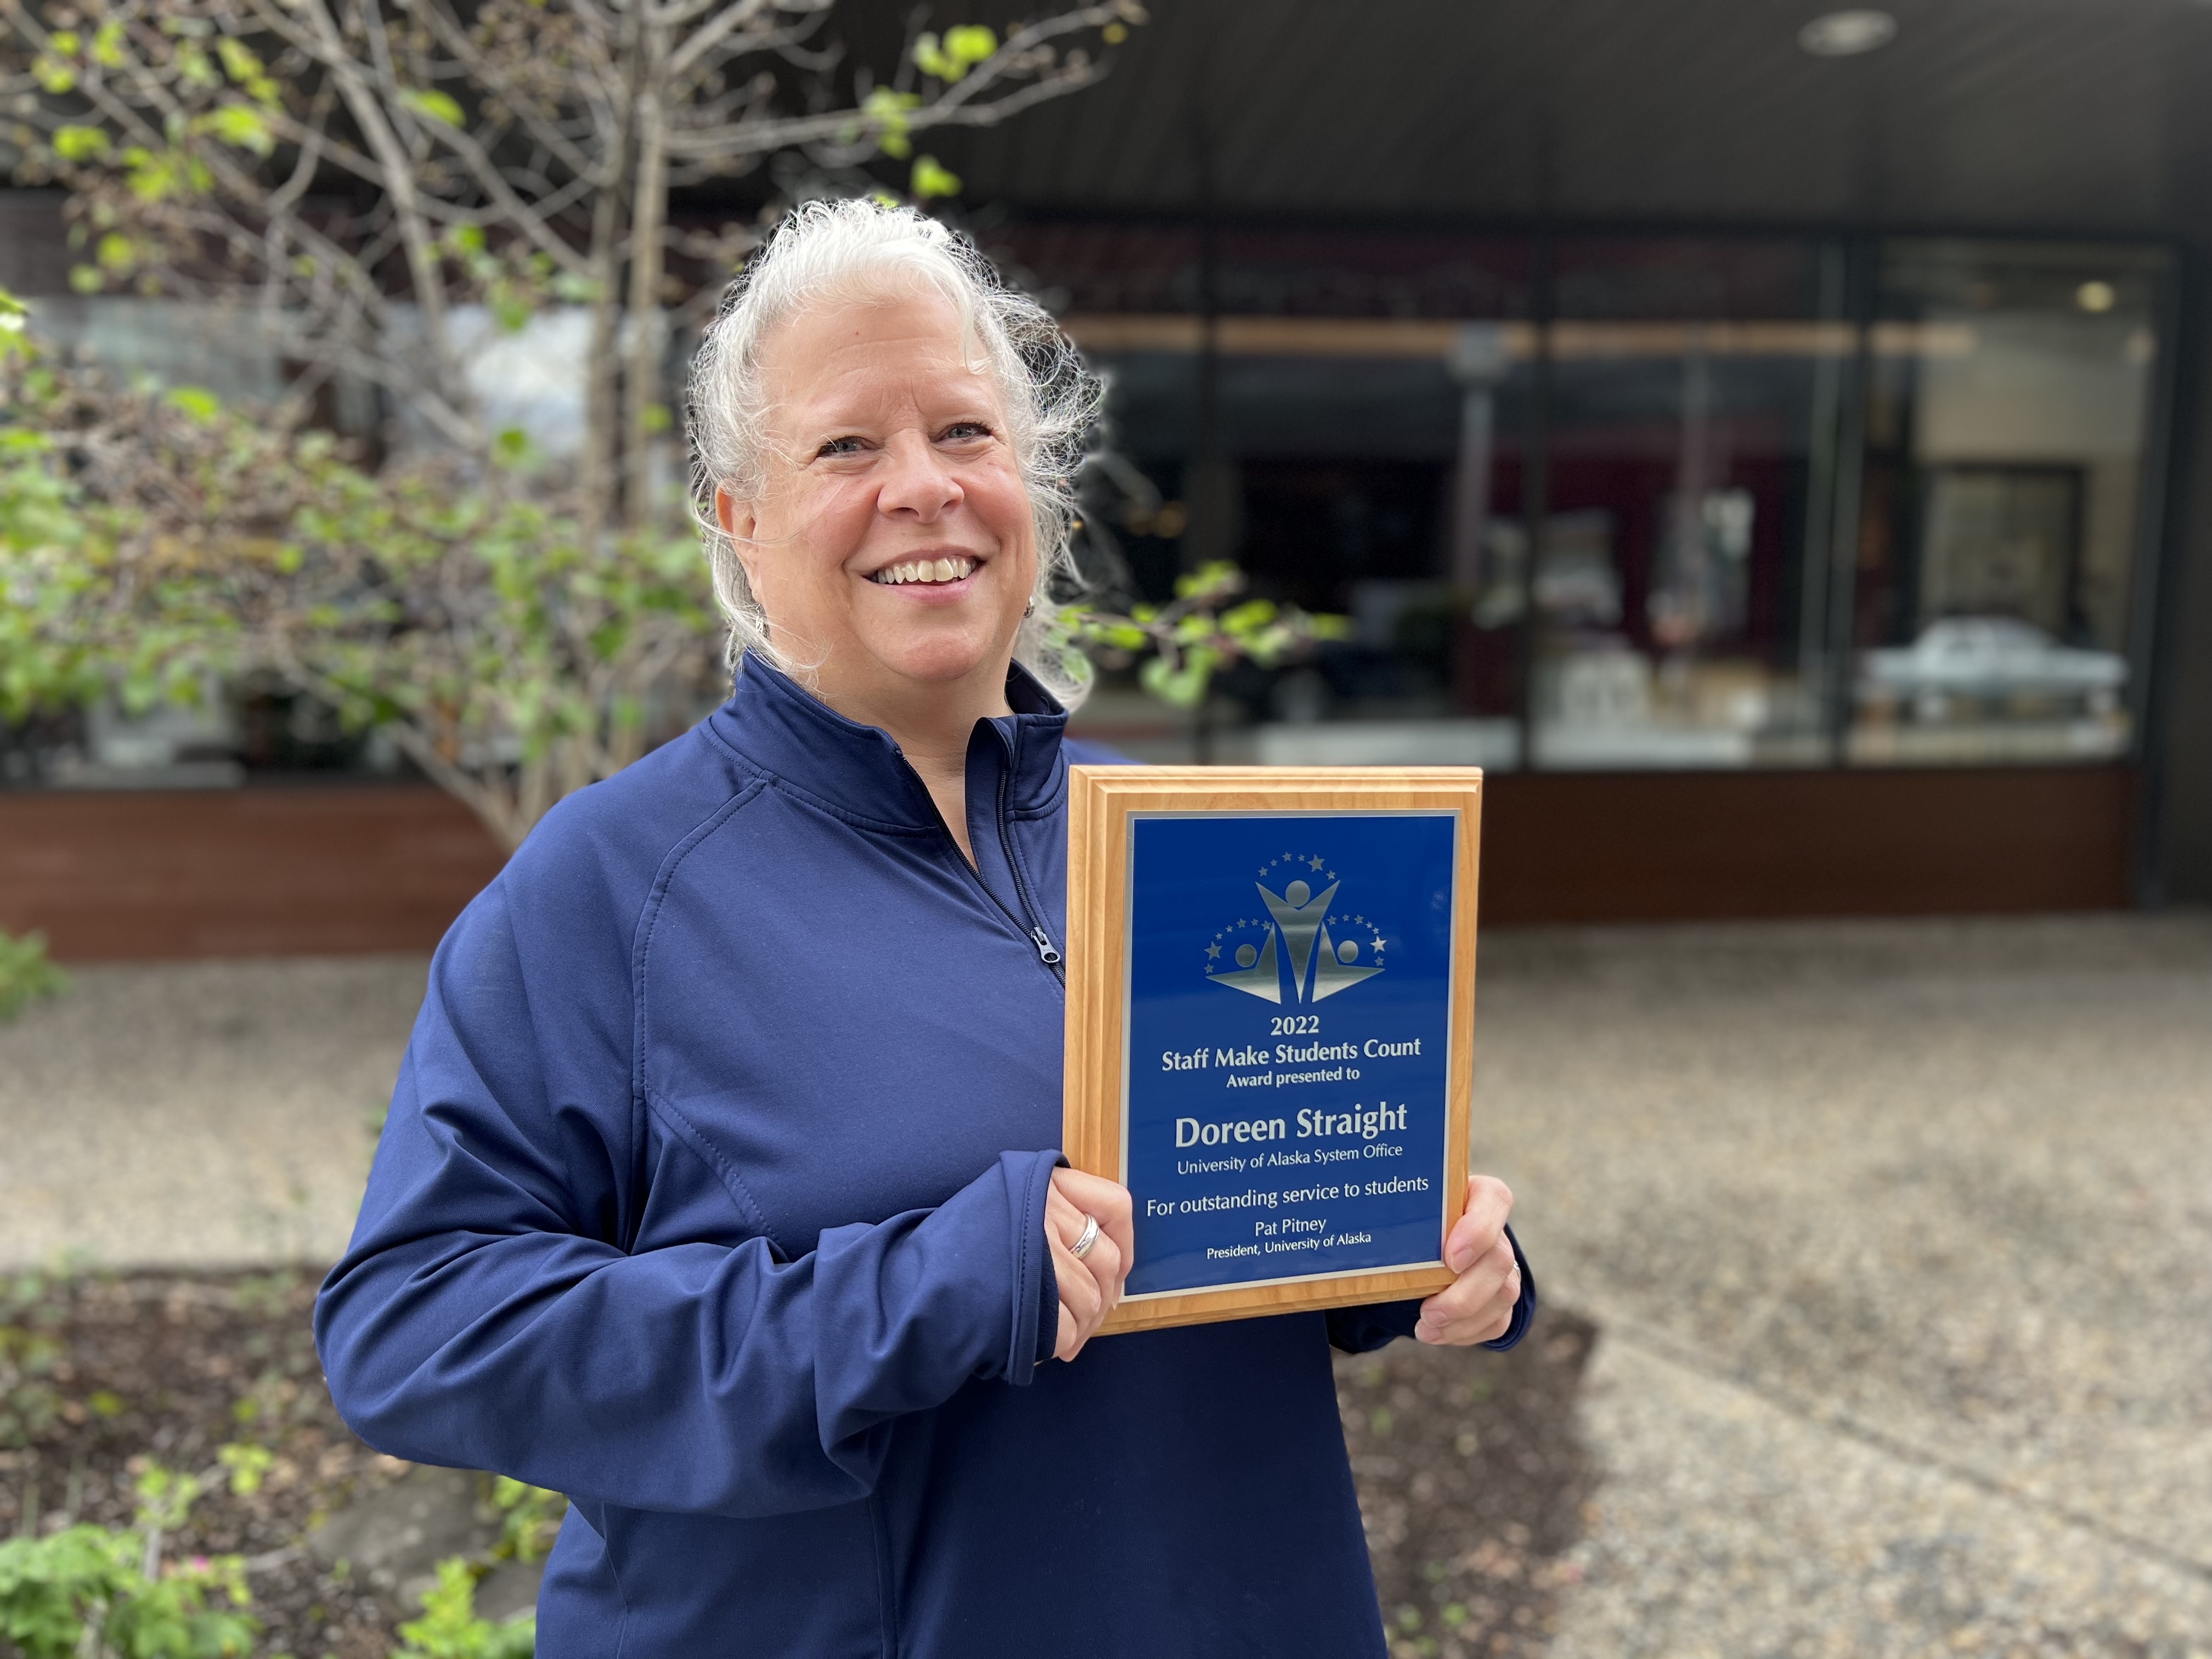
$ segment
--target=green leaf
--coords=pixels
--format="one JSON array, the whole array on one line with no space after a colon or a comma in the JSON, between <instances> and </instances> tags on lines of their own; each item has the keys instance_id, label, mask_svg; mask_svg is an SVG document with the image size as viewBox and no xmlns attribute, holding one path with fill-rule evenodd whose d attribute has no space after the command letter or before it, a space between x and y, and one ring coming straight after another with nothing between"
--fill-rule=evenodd
<instances>
[{"instance_id":1,"label":"green leaf","mask_svg":"<svg viewBox=\"0 0 2212 1659\"><path fill-rule=\"evenodd\" d=\"M1177 578L1174 589L1177 599L1202 602L1227 597L1242 590L1245 584L1243 574L1233 562L1210 561L1197 570Z\"/></svg>"},{"instance_id":2,"label":"green leaf","mask_svg":"<svg viewBox=\"0 0 2212 1659\"><path fill-rule=\"evenodd\" d=\"M958 177L939 164L934 156L925 155L915 158L911 173L910 191L917 200L926 201L934 198L956 196L962 188L962 181Z\"/></svg>"},{"instance_id":3,"label":"green leaf","mask_svg":"<svg viewBox=\"0 0 2212 1659\"><path fill-rule=\"evenodd\" d=\"M0 930L0 1023L10 1019L31 1001L56 995L67 988L67 978L47 958L44 934L36 932L18 937Z\"/></svg>"},{"instance_id":4,"label":"green leaf","mask_svg":"<svg viewBox=\"0 0 2212 1659\"><path fill-rule=\"evenodd\" d=\"M218 1449L217 1462L229 1473L232 1492L238 1496L252 1496L258 1492L276 1457L269 1449L252 1443L232 1443Z\"/></svg>"},{"instance_id":5,"label":"green leaf","mask_svg":"<svg viewBox=\"0 0 2212 1659\"><path fill-rule=\"evenodd\" d=\"M945 34L944 47L946 56L964 65L978 64L991 58L998 49L998 38L992 28L980 25L964 25L951 28Z\"/></svg>"},{"instance_id":6,"label":"green leaf","mask_svg":"<svg viewBox=\"0 0 2212 1659\"><path fill-rule=\"evenodd\" d=\"M245 84L261 78L265 73L261 59L246 43L233 37L223 37L217 42L217 52L225 71L234 83Z\"/></svg>"},{"instance_id":7,"label":"green leaf","mask_svg":"<svg viewBox=\"0 0 2212 1659\"><path fill-rule=\"evenodd\" d=\"M511 283L501 283L495 285L487 296L495 323L506 333L518 333L526 327L536 309L527 291Z\"/></svg>"},{"instance_id":8,"label":"green leaf","mask_svg":"<svg viewBox=\"0 0 2212 1659\"><path fill-rule=\"evenodd\" d=\"M879 126L878 143L884 153L896 159L905 160L912 152L911 140L908 135L907 113L921 103L921 94L900 92L888 87L873 88L861 106L861 112Z\"/></svg>"},{"instance_id":9,"label":"green leaf","mask_svg":"<svg viewBox=\"0 0 2212 1659\"><path fill-rule=\"evenodd\" d=\"M133 192L144 200L153 203L206 189L210 178L204 165L177 150L155 153L134 145L123 150L121 159L130 169L128 182Z\"/></svg>"},{"instance_id":10,"label":"green leaf","mask_svg":"<svg viewBox=\"0 0 2212 1659\"><path fill-rule=\"evenodd\" d=\"M57 128L52 137L52 146L57 155L68 162L80 162L90 161L106 154L110 148L110 137L105 130L95 127L71 125Z\"/></svg>"},{"instance_id":11,"label":"green leaf","mask_svg":"<svg viewBox=\"0 0 2212 1659\"><path fill-rule=\"evenodd\" d=\"M195 43L185 41L179 44L174 60L179 74L187 83L204 90L211 89L220 84L220 77L208 53Z\"/></svg>"},{"instance_id":12,"label":"green leaf","mask_svg":"<svg viewBox=\"0 0 2212 1659\"><path fill-rule=\"evenodd\" d=\"M168 1532L180 1528L205 1488L197 1477L175 1471L154 1462L137 1477L133 1487L138 1501L138 1523Z\"/></svg>"},{"instance_id":13,"label":"green leaf","mask_svg":"<svg viewBox=\"0 0 2212 1659\"><path fill-rule=\"evenodd\" d=\"M216 420L222 411L222 402L216 394L205 389L189 386L181 386L171 389L164 395L163 402L198 424L206 425Z\"/></svg>"},{"instance_id":14,"label":"green leaf","mask_svg":"<svg viewBox=\"0 0 2212 1659\"><path fill-rule=\"evenodd\" d=\"M95 34L90 50L90 55L95 63L107 68L119 68L124 61L123 46L125 36L125 25L118 20L112 20L101 25Z\"/></svg>"},{"instance_id":15,"label":"green leaf","mask_svg":"<svg viewBox=\"0 0 2212 1659\"><path fill-rule=\"evenodd\" d=\"M226 144L264 156L270 155L275 148L275 137L261 111L247 104L228 104L204 117L199 125Z\"/></svg>"},{"instance_id":16,"label":"green leaf","mask_svg":"<svg viewBox=\"0 0 2212 1659\"><path fill-rule=\"evenodd\" d=\"M78 264L72 267L69 274L70 285L74 291L81 295L94 295L102 291L106 284L106 277L97 267L85 264Z\"/></svg>"},{"instance_id":17,"label":"green leaf","mask_svg":"<svg viewBox=\"0 0 2212 1659\"><path fill-rule=\"evenodd\" d=\"M428 119L458 129L465 125L464 112L459 104L449 94L435 89L410 89L400 91L399 100L409 110Z\"/></svg>"},{"instance_id":18,"label":"green leaf","mask_svg":"<svg viewBox=\"0 0 2212 1659\"><path fill-rule=\"evenodd\" d=\"M1139 683L1147 692L1180 710L1192 710L1199 707L1204 701L1217 659L1211 652L1194 651L1187 654L1180 666L1171 666L1166 659L1157 656L1147 659L1139 671Z\"/></svg>"},{"instance_id":19,"label":"green leaf","mask_svg":"<svg viewBox=\"0 0 2212 1659\"><path fill-rule=\"evenodd\" d=\"M916 38L910 54L915 65L927 75L946 80L957 79L963 71L963 67L945 52L939 36L934 32L925 32Z\"/></svg>"},{"instance_id":20,"label":"green leaf","mask_svg":"<svg viewBox=\"0 0 2212 1659\"><path fill-rule=\"evenodd\" d=\"M1233 637L1243 639L1255 635L1275 620L1279 609L1272 601L1251 600L1233 608L1220 617L1221 629Z\"/></svg>"}]
</instances>

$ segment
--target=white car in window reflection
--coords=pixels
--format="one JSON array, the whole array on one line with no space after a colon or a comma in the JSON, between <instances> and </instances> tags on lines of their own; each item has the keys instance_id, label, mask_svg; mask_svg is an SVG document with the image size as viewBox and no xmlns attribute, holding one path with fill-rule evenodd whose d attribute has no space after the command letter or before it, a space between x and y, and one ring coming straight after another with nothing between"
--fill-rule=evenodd
<instances>
[{"instance_id":1,"label":"white car in window reflection","mask_svg":"<svg viewBox=\"0 0 2212 1659\"><path fill-rule=\"evenodd\" d=\"M2004 617L1960 617L1935 622L1908 647L1869 650L1861 656L1856 691L1859 702L1907 702L1919 719L1933 720L1948 717L1955 702L2020 698L2081 699L2090 714L2105 716L2117 710L2128 672L2125 659L2113 653L2064 647L2030 623Z\"/></svg>"}]
</instances>

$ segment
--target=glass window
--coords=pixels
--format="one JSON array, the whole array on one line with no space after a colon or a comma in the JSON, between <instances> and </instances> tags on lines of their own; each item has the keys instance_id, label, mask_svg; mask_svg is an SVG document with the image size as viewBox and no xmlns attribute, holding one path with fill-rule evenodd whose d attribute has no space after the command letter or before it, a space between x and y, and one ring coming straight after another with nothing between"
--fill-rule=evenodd
<instances>
[{"instance_id":1,"label":"glass window","mask_svg":"<svg viewBox=\"0 0 2212 1659\"><path fill-rule=\"evenodd\" d=\"M1546 496L1533 577L1531 719L1537 765L1561 769L1714 768L1817 763L1826 758L1817 670L1822 658L1819 607L1808 570L1822 515L1837 412L1856 337L1844 313L1843 250L1804 241L1650 239L1565 240L1557 252L1556 320L1547 328Z\"/></svg>"},{"instance_id":2,"label":"glass window","mask_svg":"<svg viewBox=\"0 0 2212 1659\"><path fill-rule=\"evenodd\" d=\"M1128 686L1103 684L1079 726L1146 759L1251 759L1270 763L1353 762L1516 764L1519 751L1517 611L1526 541L1517 525L1534 349L1528 243L1522 240L1232 230L1207 244L1195 234L1050 228L1008 233L1009 264L1065 306L1064 321L1108 380L1114 444L1135 475L1088 511L1111 545L1088 550L1139 598L1164 598L1177 574L1212 558L1237 559L1262 594L1352 617L1354 636L1282 672L1244 667L1222 676L1216 701L1194 732L1176 726Z\"/></svg>"},{"instance_id":3,"label":"glass window","mask_svg":"<svg viewBox=\"0 0 2212 1659\"><path fill-rule=\"evenodd\" d=\"M1846 754L1856 763L1945 763L2117 758L2130 748L2130 692L2142 665L2130 661L2130 609L2166 255L2160 250L1915 240L1887 244L1881 256L1866 408L1864 484L1857 544Z\"/></svg>"}]
</instances>

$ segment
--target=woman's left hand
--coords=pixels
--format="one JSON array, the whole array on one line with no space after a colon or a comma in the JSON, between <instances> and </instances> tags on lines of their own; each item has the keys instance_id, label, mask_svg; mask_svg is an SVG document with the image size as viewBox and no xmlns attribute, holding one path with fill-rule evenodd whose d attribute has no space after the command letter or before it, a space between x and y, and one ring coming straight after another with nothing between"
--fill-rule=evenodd
<instances>
[{"instance_id":1,"label":"woman's left hand","mask_svg":"<svg viewBox=\"0 0 2212 1659\"><path fill-rule=\"evenodd\" d=\"M1458 1275L1455 1284L1423 1301L1414 1334L1419 1341L1439 1346L1469 1346L1498 1339L1507 1332L1522 1290L1522 1276L1504 1228L1514 1202L1510 1188L1493 1176L1472 1176L1466 1209L1448 1237L1444 1261Z\"/></svg>"}]
</instances>

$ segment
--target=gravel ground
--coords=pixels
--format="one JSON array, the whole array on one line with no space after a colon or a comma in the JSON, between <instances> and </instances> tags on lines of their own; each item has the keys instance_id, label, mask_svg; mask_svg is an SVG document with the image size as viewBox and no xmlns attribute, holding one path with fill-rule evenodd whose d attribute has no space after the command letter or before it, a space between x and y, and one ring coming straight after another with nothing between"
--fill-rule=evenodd
<instances>
[{"instance_id":1,"label":"gravel ground","mask_svg":"<svg viewBox=\"0 0 2212 1659\"><path fill-rule=\"evenodd\" d=\"M374 1139L425 981L427 961L410 957L75 969L70 992L0 1027L0 1269L48 1264L68 1256L116 1266L198 1267L334 1261L347 1243Z\"/></svg>"},{"instance_id":2,"label":"gravel ground","mask_svg":"<svg viewBox=\"0 0 2212 1659\"><path fill-rule=\"evenodd\" d=\"M1932 1652L2212 1654L2212 932L2203 920L2115 919L2059 922L1696 929L1530 935L1492 941L1481 995L1478 1157L1515 1184L1520 1226L1547 1293L1591 1315L1603 1331L1584 1424L1605 1477L1555 1650L1577 1656Z\"/></svg>"},{"instance_id":3,"label":"gravel ground","mask_svg":"<svg viewBox=\"0 0 2212 1659\"><path fill-rule=\"evenodd\" d=\"M2176 1560L2146 1534L2125 1538L2066 1519L1908 1448L1804 1412L1608 1329L1585 1394L1585 1431L1601 1450L1604 1480L1586 1537L1553 1570L1577 1580L1550 1651L1553 1659L1628 1659L1633 1656L1833 1656L1838 1659L1953 1653L2176 1659L2212 1653L2212 1589L2200 1569Z\"/></svg>"},{"instance_id":4,"label":"gravel ground","mask_svg":"<svg viewBox=\"0 0 2212 1659\"><path fill-rule=\"evenodd\" d=\"M1599 1482L1578 1543L1579 1504L1553 1512L1516 1571L1542 1575L1545 1599L1503 1634L1518 1649L1555 1621L1554 1654L1577 1656L1957 1652L2212 1655L2212 922L2111 918L2042 922L1881 924L1497 934L1486 938L1479 1026L1477 1161L1514 1183L1519 1224L1550 1304L1589 1315L1601 1330L1581 1421ZM0 1031L0 1261L40 1260L71 1246L124 1266L328 1258L343 1242L378 1110L422 980L419 959L85 970L71 996ZM1457 1561L1412 1540L1423 1509L1461 1502L1439 1453L1369 1514L1388 1606L1436 1604L1430 1570ZM1561 1412L1549 1458L1565 1492L1583 1465ZM1419 1373L1346 1388L1425 1390Z\"/></svg>"}]
</instances>

